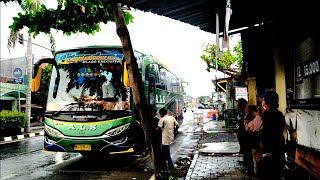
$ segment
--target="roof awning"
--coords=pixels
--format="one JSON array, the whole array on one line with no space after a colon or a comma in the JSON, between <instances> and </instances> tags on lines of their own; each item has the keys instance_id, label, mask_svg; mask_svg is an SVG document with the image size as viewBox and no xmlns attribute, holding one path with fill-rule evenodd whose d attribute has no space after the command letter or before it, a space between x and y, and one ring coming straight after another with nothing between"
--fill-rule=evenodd
<instances>
[{"instance_id":1,"label":"roof awning","mask_svg":"<svg viewBox=\"0 0 320 180\"><path fill-rule=\"evenodd\" d=\"M10 97L19 98L19 92L17 91L11 91L0 95L1 96L6 97ZM20 98L26 98L26 94L24 92L20 92Z\"/></svg>"}]
</instances>

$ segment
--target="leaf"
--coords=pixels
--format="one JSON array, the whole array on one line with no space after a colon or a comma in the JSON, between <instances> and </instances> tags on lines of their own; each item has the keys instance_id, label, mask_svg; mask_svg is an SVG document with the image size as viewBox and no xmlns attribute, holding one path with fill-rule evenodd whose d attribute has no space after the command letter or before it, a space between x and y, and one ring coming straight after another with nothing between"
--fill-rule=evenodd
<instances>
[{"instance_id":1,"label":"leaf","mask_svg":"<svg viewBox=\"0 0 320 180\"><path fill-rule=\"evenodd\" d=\"M25 27L29 27L29 32L37 34L41 32L48 33L51 28L58 30L61 30L64 34L69 35L73 33L83 32L87 34L93 34L100 31L100 27L99 25L101 22L105 24L110 21L114 21L111 5L103 0L82 0L64 1L60 0L56 9L47 9L45 5L41 5L41 7L38 11L25 14L18 14L18 17L14 17L14 21L10 28L12 31L16 31ZM125 23L128 24L133 22L133 16L128 12L124 12ZM63 8L61 4L64 4Z\"/></svg>"}]
</instances>

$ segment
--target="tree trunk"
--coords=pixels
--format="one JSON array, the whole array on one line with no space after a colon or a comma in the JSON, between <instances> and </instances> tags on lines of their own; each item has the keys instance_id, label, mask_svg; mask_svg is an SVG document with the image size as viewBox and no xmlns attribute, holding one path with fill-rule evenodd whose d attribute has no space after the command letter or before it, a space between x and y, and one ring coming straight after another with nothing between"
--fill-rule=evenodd
<instances>
[{"instance_id":1,"label":"tree trunk","mask_svg":"<svg viewBox=\"0 0 320 180\"><path fill-rule=\"evenodd\" d=\"M30 85L32 77L32 65L33 61L32 48L32 38L30 33L28 33L28 37L27 52L26 57L27 55L26 61L27 59L27 68L28 82L26 89L26 105L25 110L27 117L27 123L26 132L30 132L30 126L31 108L31 94Z\"/></svg>"},{"instance_id":2,"label":"tree trunk","mask_svg":"<svg viewBox=\"0 0 320 180\"><path fill-rule=\"evenodd\" d=\"M117 29L117 33L121 41L124 54L126 61L128 72L130 84L133 94L133 98L139 114L145 135L145 139L149 149L154 165L155 174L158 174L160 170L158 166L161 157L158 157L157 153L153 153L161 151L158 146L155 146L155 136L151 135L155 133L155 129L151 128L154 122L147 120L151 120L151 117L149 109L146 98L144 94L144 90L141 75L139 72L137 61L134 54L130 38L129 32L126 25L125 25L123 13L120 3L116 3L112 2L112 7Z\"/></svg>"}]
</instances>

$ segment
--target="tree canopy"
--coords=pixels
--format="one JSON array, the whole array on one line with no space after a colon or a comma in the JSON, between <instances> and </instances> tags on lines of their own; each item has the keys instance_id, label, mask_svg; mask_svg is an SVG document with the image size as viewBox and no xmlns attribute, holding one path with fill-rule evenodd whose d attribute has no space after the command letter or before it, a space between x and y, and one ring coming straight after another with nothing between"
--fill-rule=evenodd
<instances>
[{"instance_id":1,"label":"tree canopy","mask_svg":"<svg viewBox=\"0 0 320 180\"><path fill-rule=\"evenodd\" d=\"M232 52L229 48L225 51L220 54L217 64L218 66L218 70L223 71L227 70L230 71L235 71L235 69L231 67L233 65L237 67L236 70L237 73L240 73L242 65L243 58L242 49L242 42L238 41L237 45L233 48ZM203 49L204 54L200 56L203 62L204 61L207 65L207 71L210 72L210 69L216 69L216 52L217 46L214 44L207 44L204 50Z\"/></svg>"},{"instance_id":2,"label":"tree canopy","mask_svg":"<svg viewBox=\"0 0 320 180\"><path fill-rule=\"evenodd\" d=\"M87 34L93 34L100 31L100 23L106 24L110 21L114 21L111 4L104 0L74 0L70 1L66 0L58 0L58 4L56 9L48 9L44 4L36 11L18 13L16 17L13 18L14 22L8 27L14 32L24 28L22 27L29 27L29 33L33 33L34 37L40 33L49 33L53 29L60 30L66 35L70 35L76 33L83 32ZM125 23L128 24L133 22L133 16L129 12L125 11L124 14ZM14 0L0 0L1 2L8 3Z\"/></svg>"}]
</instances>

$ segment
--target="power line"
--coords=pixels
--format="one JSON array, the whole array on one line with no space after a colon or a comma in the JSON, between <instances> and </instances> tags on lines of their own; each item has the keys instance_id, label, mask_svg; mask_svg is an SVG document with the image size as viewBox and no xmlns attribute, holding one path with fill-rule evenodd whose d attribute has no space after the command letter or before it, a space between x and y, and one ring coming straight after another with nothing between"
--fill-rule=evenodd
<instances>
[{"instance_id":1,"label":"power line","mask_svg":"<svg viewBox=\"0 0 320 180\"><path fill-rule=\"evenodd\" d=\"M37 46L41 47L50 51L52 51L52 49L47 48L38 44L32 42L32 44ZM29 42L28 41L28 40L23 39L23 41Z\"/></svg>"}]
</instances>

